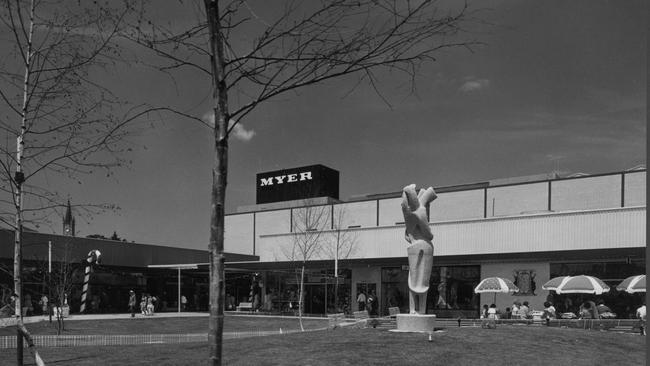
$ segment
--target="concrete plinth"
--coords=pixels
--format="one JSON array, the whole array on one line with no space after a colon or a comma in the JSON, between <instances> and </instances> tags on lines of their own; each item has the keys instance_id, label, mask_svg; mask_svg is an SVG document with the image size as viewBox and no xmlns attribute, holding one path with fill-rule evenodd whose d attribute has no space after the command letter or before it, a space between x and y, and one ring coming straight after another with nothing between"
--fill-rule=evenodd
<instances>
[{"instance_id":1,"label":"concrete plinth","mask_svg":"<svg viewBox=\"0 0 650 366\"><path fill-rule=\"evenodd\" d=\"M398 314L396 317L396 321L397 327L396 331L401 332L433 332L435 325L436 315L430 314L426 314L422 315L418 314Z\"/></svg>"}]
</instances>

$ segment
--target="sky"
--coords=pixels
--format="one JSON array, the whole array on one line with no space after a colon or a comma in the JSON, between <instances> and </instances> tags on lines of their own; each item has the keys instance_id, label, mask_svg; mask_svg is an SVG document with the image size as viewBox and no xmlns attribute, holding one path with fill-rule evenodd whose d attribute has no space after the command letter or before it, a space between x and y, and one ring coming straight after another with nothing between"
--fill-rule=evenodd
<instances>
[{"instance_id":1,"label":"sky","mask_svg":"<svg viewBox=\"0 0 650 366\"><path fill-rule=\"evenodd\" d=\"M600 173L621 171L646 163L646 47L647 12L644 1L569 1L495 0L475 3L489 9L481 14L490 25L480 29L472 36L485 43L471 51L456 49L439 54L436 62L426 64L419 70L414 92L401 74L381 73L378 88L390 106L367 84L354 88L353 78L332 81L269 101L245 119L242 127L230 141L226 213L235 212L238 206L255 204L255 177L256 173L319 163L340 171L340 198L398 191L407 184L437 187L560 171L570 173ZM130 166L116 169L111 177L102 174L83 177L78 184L49 181L76 202L109 202L120 208L90 217L77 217L77 236L100 234L110 236L114 231L127 241L207 250L209 234L211 172L214 145L210 130L199 123L161 115L149 126L128 137L133 149ZM185 104L195 113L208 112L209 89L205 79L190 79L179 86L136 66L131 70L106 82L117 85L133 99ZM174 12L173 22L184 22L183 14ZM161 8L162 16L169 16L170 9Z\"/></svg>"}]
</instances>

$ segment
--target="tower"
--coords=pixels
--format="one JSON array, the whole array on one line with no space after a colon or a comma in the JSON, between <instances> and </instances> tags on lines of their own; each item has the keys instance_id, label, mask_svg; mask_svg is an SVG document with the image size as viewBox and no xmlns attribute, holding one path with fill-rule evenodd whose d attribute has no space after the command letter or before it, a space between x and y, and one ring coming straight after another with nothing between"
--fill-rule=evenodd
<instances>
[{"instance_id":1,"label":"tower","mask_svg":"<svg viewBox=\"0 0 650 366\"><path fill-rule=\"evenodd\" d=\"M68 199L67 206L67 207L63 222L63 235L66 236L75 236L75 220L73 216L72 215L71 205L69 200Z\"/></svg>"}]
</instances>

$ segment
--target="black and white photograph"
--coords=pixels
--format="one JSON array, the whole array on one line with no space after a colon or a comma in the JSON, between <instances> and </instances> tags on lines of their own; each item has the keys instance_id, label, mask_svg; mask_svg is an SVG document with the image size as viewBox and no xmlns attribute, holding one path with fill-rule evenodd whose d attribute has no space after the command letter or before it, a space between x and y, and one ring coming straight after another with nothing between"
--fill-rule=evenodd
<instances>
[{"instance_id":1,"label":"black and white photograph","mask_svg":"<svg viewBox=\"0 0 650 366\"><path fill-rule=\"evenodd\" d=\"M0 366L7 365L504 365L644 365L646 361L646 257L648 5L642 0L272 0L0 0Z\"/></svg>"}]
</instances>

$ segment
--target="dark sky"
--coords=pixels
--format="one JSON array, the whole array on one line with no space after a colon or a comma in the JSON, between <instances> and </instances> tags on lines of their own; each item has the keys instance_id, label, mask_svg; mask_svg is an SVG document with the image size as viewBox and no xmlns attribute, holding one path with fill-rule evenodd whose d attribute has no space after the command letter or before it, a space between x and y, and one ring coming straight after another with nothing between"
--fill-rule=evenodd
<instances>
[{"instance_id":1,"label":"dark sky","mask_svg":"<svg viewBox=\"0 0 650 366\"><path fill-rule=\"evenodd\" d=\"M389 106L368 86L362 85L350 92L354 79L336 80L270 101L243 120L243 130L230 142L229 180L226 211L233 212L237 206L255 204L255 173L318 163L339 170L341 198L370 193L395 192L411 182L421 186L441 186L560 171L594 173L621 171L646 162L646 10L644 1L535 1L507 0L476 3L491 9L480 15L492 25L475 29L474 37L486 43L471 52L457 49L439 54L437 62L426 64L419 72L415 93L402 75L383 73L379 87ZM140 242L196 248L208 248L212 145L210 129L198 124L161 115L162 122L129 138L135 149L131 167L115 171L115 177L96 176L84 178L83 184L61 188L75 201L113 202L122 208L116 213L104 213L87 222L79 218L78 235L118 233L123 238ZM207 113L209 91L205 80L191 79L176 89L165 79L157 78L140 69L136 74L122 75L113 80L138 95L152 100L182 102L194 113ZM179 24L187 20L174 13Z\"/></svg>"}]
</instances>

